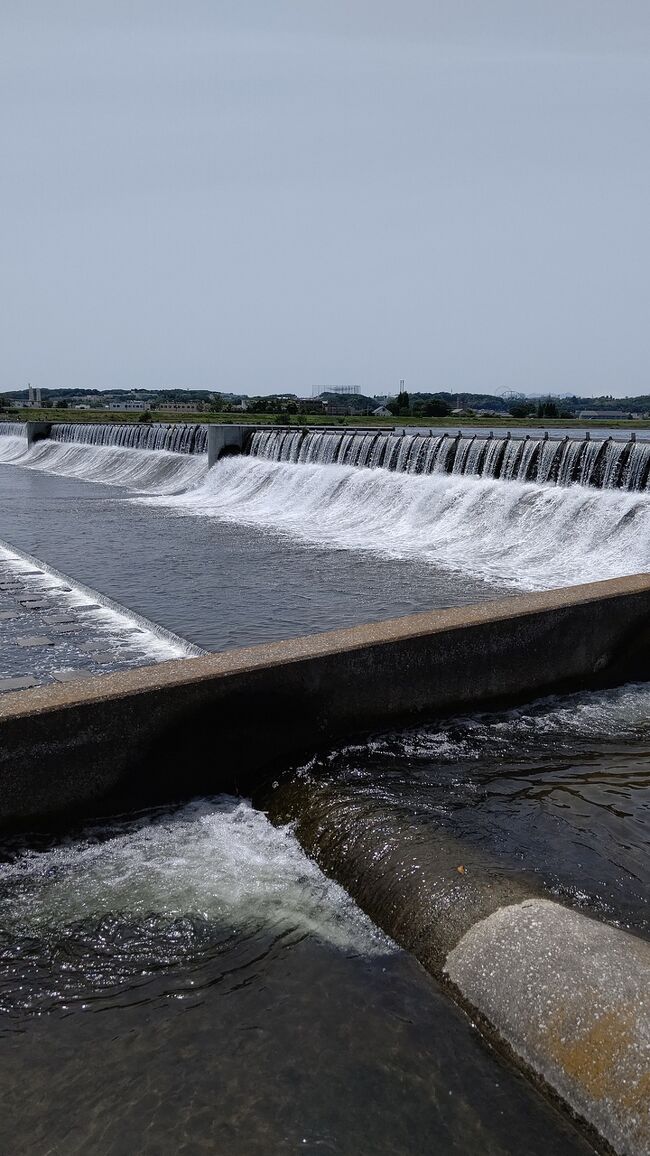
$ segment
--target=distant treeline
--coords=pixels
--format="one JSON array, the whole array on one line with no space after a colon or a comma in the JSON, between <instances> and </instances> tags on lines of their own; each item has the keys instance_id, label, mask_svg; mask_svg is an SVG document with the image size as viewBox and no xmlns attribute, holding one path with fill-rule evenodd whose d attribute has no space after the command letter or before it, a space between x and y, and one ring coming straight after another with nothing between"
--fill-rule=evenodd
<instances>
[{"instance_id":1,"label":"distant treeline","mask_svg":"<svg viewBox=\"0 0 650 1156\"><path fill-rule=\"evenodd\" d=\"M337 394L331 390L309 400L290 393L254 396L238 393L185 389L135 390L63 389L40 388L43 408L68 408L79 404L91 406L95 403L105 408L128 401L144 403L151 411L162 410L170 403L196 403L198 409L225 413L245 409L251 413L283 414L345 412L354 415L368 415L383 407L393 416L447 416L452 413L482 413L518 417L570 418L585 410L598 411L605 420L611 411L635 414L650 414L650 395L630 396L622 398L607 396L579 397L575 395L528 397L522 394L493 395L488 393L440 391L432 392L412 392L404 390L394 395ZM6 391L0 398L0 409L28 400L28 389Z\"/></svg>"}]
</instances>

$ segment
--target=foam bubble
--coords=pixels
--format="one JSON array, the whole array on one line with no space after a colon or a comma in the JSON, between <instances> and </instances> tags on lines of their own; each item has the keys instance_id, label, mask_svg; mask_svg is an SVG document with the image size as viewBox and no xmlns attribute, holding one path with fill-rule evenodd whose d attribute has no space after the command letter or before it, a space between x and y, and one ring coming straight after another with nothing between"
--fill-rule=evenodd
<instances>
[{"instance_id":1,"label":"foam bubble","mask_svg":"<svg viewBox=\"0 0 650 1156\"><path fill-rule=\"evenodd\" d=\"M240 929L294 930L314 935L342 949L368 953L391 951L392 945L357 908L343 889L329 880L303 852L289 827L276 828L247 802L228 797L195 801L174 812L158 813L149 819L102 830L43 852L25 850L11 863L0 866L0 888L3 894L3 922L6 929L41 935L64 926L117 913L142 922L153 915L167 921L187 917Z\"/></svg>"}]
</instances>

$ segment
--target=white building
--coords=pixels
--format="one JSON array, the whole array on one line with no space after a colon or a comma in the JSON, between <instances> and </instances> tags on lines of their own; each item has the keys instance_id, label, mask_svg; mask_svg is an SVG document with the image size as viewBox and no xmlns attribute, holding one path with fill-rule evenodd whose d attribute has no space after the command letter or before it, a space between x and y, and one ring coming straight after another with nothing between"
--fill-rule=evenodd
<instances>
[{"instance_id":1,"label":"white building","mask_svg":"<svg viewBox=\"0 0 650 1156\"><path fill-rule=\"evenodd\" d=\"M166 402L162 401L152 407L160 411L167 412L199 412L199 406L203 406L201 402Z\"/></svg>"}]
</instances>

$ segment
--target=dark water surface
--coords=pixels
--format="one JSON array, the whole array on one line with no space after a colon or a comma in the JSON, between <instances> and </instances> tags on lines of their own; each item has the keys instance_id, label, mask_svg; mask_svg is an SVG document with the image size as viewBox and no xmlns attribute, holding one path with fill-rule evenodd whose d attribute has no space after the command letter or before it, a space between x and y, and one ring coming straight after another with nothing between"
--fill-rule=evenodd
<instances>
[{"instance_id":1,"label":"dark water surface","mask_svg":"<svg viewBox=\"0 0 650 1156\"><path fill-rule=\"evenodd\" d=\"M224 798L196 801L178 811L155 813L58 841L6 846L0 888L5 915L0 957L0 1150L11 1154L203 1152L252 1156L276 1153L414 1154L424 1153L575 1154L591 1151L561 1115L493 1054L470 1023L408 955L397 950L302 853L290 832L274 829L244 802Z\"/></svg>"},{"instance_id":2,"label":"dark water surface","mask_svg":"<svg viewBox=\"0 0 650 1156\"><path fill-rule=\"evenodd\" d=\"M303 809L325 838L349 836L347 856L351 880L358 860L368 854L368 838L380 854L385 855L388 825L396 842L385 870L401 870L401 843L435 863L449 840L461 855L466 883L493 875L527 877L531 884L572 905L650 939L650 685L640 684L610 690L543 699L516 710L445 720L408 731L394 732L320 756L297 772ZM364 830L364 849L354 849L354 830ZM288 776L289 791L297 774Z\"/></svg>"}]
</instances>

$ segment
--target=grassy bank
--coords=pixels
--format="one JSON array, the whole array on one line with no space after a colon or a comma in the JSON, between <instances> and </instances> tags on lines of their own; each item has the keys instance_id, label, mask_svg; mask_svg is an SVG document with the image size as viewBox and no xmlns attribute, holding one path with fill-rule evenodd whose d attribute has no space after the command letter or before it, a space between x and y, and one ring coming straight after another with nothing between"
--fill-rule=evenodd
<instances>
[{"instance_id":1,"label":"grassy bank","mask_svg":"<svg viewBox=\"0 0 650 1156\"><path fill-rule=\"evenodd\" d=\"M366 416L351 416L341 417L318 415L283 416L280 424L276 415L247 413L183 413L163 411L152 411L152 421L170 423L200 423L273 425L278 424L299 426L384 427L388 425L458 429L460 426L480 429L519 428L546 430L561 429L589 430L608 429L650 429L650 419L624 421L620 420L584 421L577 419L563 419L513 418L509 416L462 418L457 416L444 418L401 416L394 418ZM0 414L0 420L15 421L98 422L133 424L139 421L140 413L107 410L25 409L6 411Z\"/></svg>"}]
</instances>

